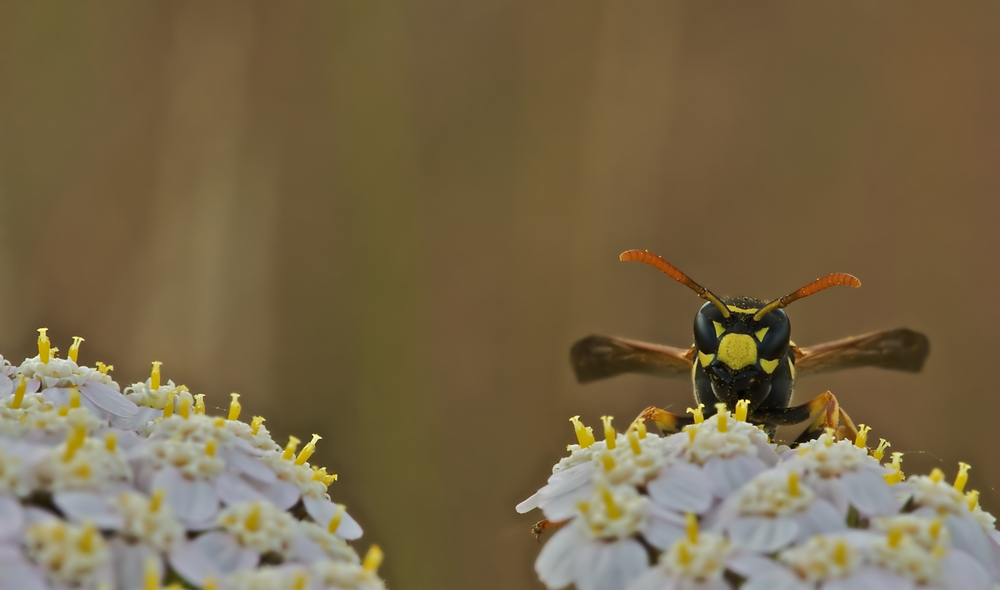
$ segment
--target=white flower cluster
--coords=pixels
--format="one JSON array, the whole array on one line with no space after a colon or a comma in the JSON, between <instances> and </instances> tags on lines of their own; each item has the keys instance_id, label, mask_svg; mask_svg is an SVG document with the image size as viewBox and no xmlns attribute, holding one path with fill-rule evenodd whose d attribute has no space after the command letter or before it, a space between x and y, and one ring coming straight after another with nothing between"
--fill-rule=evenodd
<instances>
[{"instance_id":1,"label":"white flower cluster","mask_svg":"<svg viewBox=\"0 0 1000 590\"><path fill-rule=\"evenodd\" d=\"M15 367L0 356L0 590L86 589L91 590L149 590L191 588L223 590L385 590L377 572L383 553L373 545L363 560L347 542L362 536L360 525L326 493L336 476L308 462L320 437L316 436L300 450L294 436L284 448L275 443L258 415L249 423L241 422L238 395L233 393L227 417L207 416L203 398L170 381L162 383L159 362L155 362L149 379L121 390L108 374L113 367L98 363L96 370L77 364L81 339L76 337L65 358L59 358L41 328L38 355Z\"/></svg>"},{"instance_id":2,"label":"white flower cluster","mask_svg":"<svg viewBox=\"0 0 1000 590\"><path fill-rule=\"evenodd\" d=\"M986 590L1000 587L1000 537L993 517L979 507L977 491L964 493L969 466L963 463L953 484L947 483L941 470L903 480L901 453L893 453L890 462L881 464L887 442L872 450L866 447L868 428L862 425L857 441L835 440L832 431L794 449L771 444L764 430L746 422L746 404L742 401L732 414L721 404L716 415L704 420L700 407L694 411L696 423L673 435L662 437L647 432L642 421L635 421L624 434L614 432L610 417L603 417L605 440L596 441L591 430L572 417L578 440L539 491L517 506L518 513L540 508L546 518L534 530L556 530L541 551L534 566L542 582L554 590L574 585L580 590L877 590Z\"/></svg>"}]
</instances>

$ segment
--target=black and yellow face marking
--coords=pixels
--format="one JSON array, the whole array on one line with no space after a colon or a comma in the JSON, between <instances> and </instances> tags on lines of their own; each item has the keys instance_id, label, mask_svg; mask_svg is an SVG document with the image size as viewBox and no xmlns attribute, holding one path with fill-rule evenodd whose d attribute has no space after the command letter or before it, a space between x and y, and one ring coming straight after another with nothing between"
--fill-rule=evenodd
<instances>
[{"instance_id":1,"label":"black and yellow face marking","mask_svg":"<svg viewBox=\"0 0 1000 590\"><path fill-rule=\"evenodd\" d=\"M713 397L728 403L728 397L741 393L744 399L754 399L746 394L755 391L761 400L769 394L772 376L788 374L791 370L791 358L788 365L782 364L789 352L790 336L790 323L784 311L776 308L755 321L754 316L766 303L748 298L734 298L722 300L730 315L724 318L722 311L711 303L706 303L697 314L694 323L695 344L699 363L709 381L701 380L703 390L710 386L711 391L696 392L708 402Z\"/></svg>"}]
</instances>

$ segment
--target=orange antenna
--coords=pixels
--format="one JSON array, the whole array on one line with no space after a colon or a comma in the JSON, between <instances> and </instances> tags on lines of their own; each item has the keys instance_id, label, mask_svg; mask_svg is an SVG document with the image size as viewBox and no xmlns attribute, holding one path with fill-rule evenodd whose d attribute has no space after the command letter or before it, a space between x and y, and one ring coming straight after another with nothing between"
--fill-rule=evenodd
<instances>
[{"instance_id":1,"label":"orange antenna","mask_svg":"<svg viewBox=\"0 0 1000 590\"><path fill-rule=\"evenodd\" d=\"M771 311L785 307L792 302L811 295L830 287L843 285L857 288L861 286L861 282L857 278L852 275L844 273L831 273L813 281L805 286L790 294L768 303L753 316L754 321L758 321Z\"/></svg>"},{"instance_id":2,"label":"orange antenna","mask_svg":"<svg viewBox=\"0 0 1000 590\"><path fill-rule=\"evenodd\" d=\"M696 292L703 299L709 301L719 309L725 318L730 317L730 312L720 299L707 289L699 285L678 269L660 257L645 250L628 250L620 255L619 260L624 261L638 261L654 267Z\"/></svg>"}]
</instances>

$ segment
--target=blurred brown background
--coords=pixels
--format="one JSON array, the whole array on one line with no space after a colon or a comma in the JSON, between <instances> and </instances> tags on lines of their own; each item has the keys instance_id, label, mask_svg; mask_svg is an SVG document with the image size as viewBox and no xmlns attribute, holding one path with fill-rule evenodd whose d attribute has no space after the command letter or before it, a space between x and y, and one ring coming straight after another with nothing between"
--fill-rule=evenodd
<instances>
[{"instance_id":1,"label":"blurred brown background","mask_svg":"<svg viewBox=\"0 0 1000 590\"><path fill-rule=\"evenodd\" d=\"M799 399L832 388L853 415L905 452L907 472L968 461L988 509L1000 510L1000 463L995 460L1000 318L995 310L1000 140L1000 5L995 2L657 2L389 0L384 2L210 3L0 2L0 350L16 362L33 352L36 328L44 325L64 352L73 334L86 337L81 360L114 362L121 385L145 378L151 359L164 361L164 374L224 405L229 391L242 392L246 414L263 412L276 436L322 434L318 460L342 476L331 489L367 529L362 545L378 541L388 553L383 572L394 590L540 588L531 567L539 548L527 531L538 515L517 516L513 505L537 489L572 434L567 418L579 412L589 424L607 412L626 420L651 403L682 409L690 402L690 384L631 376L584 387L574 384L566 358L572 341L594 331L686 346L699 299L652 269L616 262L619 251L641 247L659 253L718 293L778 297L831 270L852 272L865 282L862 290L834 289L789 309L801 345L904 324L929 334L933 353L919 376L865 370L802 380Z\"/></svg>"}]
</instances>

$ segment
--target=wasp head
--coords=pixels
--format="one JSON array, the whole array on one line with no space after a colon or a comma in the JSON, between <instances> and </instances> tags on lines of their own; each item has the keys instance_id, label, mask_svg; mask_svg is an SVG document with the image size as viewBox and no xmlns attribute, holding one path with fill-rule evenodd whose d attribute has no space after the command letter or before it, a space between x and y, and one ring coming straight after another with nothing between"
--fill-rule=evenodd
<instances>
[{"instance_id":1,"label":"wasp head","mask_svg":"<svg viewBox=\"0 0 1000 590\"><path fill-rule=\"evenodd\" d=\"M722 300L730 314L726 318L720 309L710 302L705 304L697 313L694 324L694 333L698 362L711 379L717 394L723 400L735 400L746 396L739 393L750 390L756 390L770 381L772 375L787 352L790 344L790 324L787 314L781 309L773 309L758 320L755 315L766 303L748 298L733 298Z\"/></svg>"}]
</instances>

